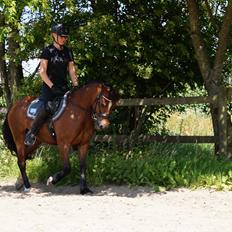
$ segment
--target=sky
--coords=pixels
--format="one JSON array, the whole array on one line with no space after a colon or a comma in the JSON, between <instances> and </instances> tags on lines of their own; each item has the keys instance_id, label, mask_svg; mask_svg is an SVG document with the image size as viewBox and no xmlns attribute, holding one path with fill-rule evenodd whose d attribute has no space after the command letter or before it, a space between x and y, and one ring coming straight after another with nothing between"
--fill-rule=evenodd
<instances>
[{"instance_id":1,"label":"sky","mask_svg":"<svg viewBox=\"0 0 232 232\"><path fill-rule=\"evenodd\" d=\"M28 76L34 72L36 68L39 63L40 60L38 59L31 59L28 61L23 61L22 63L24 76Z\"/></svg>"}]
</instances>

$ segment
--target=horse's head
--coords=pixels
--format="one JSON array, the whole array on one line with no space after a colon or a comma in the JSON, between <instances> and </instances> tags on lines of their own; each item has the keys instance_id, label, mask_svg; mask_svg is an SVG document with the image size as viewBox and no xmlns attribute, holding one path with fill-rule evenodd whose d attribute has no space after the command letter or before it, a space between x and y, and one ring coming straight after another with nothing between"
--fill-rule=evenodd
<instances>
[{"instance_id":1,"label":"horse's head","mask_svg":"<svg viewBox=\"0 0 232 232\"><path fill-rule=\"evenodd\" d=\"M108 127L110 123L109 120L109 116L116 104L118 100L118 98L114 90L107 84L102 84L100 93L97 95L96 100L94 105L93 114L93 118L95 121L95 128L99 130L100 129L104 129Z\"/></svg>"}]
</instances>

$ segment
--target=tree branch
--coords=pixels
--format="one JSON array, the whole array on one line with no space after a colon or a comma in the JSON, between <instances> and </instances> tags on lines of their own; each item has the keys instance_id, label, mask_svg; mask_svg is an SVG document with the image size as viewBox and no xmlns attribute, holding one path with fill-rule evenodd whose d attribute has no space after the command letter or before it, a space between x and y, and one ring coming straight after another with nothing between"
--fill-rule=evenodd
<instances>
[{"instance_id":1,"label":"tree branch","mask_svg":"<svg viewBox=\"0 0 232 232\"><path fill-rule=\"evenodd\" d=\"M232 3L230 0L227 6L223 22L221 29L219 33L218 46L215 59L213 70L213 77L214 81L218 81L221 76L220 74L222 73L223 68L223 64L225 57L226 49L227 49L230 38L231 37L229 31L230 33L230 28L232 20Z\"/></svg>"},{"instance_id":2,"label":"tree branch","mask_svg":"<svg viewBox=\"0 0 232 232\"><path fill-rule=\"evenodd\" d=\"M198 63L202 75L206 83L207 81L208 83L211 69L210 60L207 53L205 44L202 37L200 30L199 21L198 9L196 0L187 0L187 3L189 14L190 27L192 40Z\"/></svg>"}]
</instances>

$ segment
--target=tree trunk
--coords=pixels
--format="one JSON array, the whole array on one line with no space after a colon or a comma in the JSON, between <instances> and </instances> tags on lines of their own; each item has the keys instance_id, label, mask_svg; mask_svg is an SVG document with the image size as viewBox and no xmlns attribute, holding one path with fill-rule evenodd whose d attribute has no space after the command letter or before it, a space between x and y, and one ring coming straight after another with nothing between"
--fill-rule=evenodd
<instances>
[{"instance_id":1,"label":"tree trunk","mask_svg":"<svg viewBox=\"0 0 232 232\"><path fill-rule=\"evenodd\" d=\"M11 97L11 91L9 85L7 73L7 67L5 57L5 41L4 38L1 42L0 40L0 80L2 84L3 82L3 89L5 96L6 103L9 108L10 105L12 100ZM0 27L3 27L5 24L4 16L0 11Z\"/></svg>"},{"instance_id":2,"label":"tree trunk","mask_svg":"<svg viewBox=\"0 0 232 232\"><path fill-rule=\"evenodd\" d=\"M11 96L11 92L8 81L7 72L6 63L4 59L5 55L5 51L4 40L1 44L0 42L0 78L3 83L4 89L5 98L7 106L9 107L12 101Z\"/></svg>"},{"instance_id":3,"label":"tree trunk","mask_svg":"<svg viewBox=\"0 0 232 232\"><path fill-rule=\"evenodd\" d=\"M229 1L225 14L222 26L219 33L218 40L217 48L215 57L214 62L211 62L200 30L198 10L198 4L196 0L187 0L187 4L189 13L189 19L190 23L191 35L196 56L201 73L204 80L205 86L209 96L219 95L221 84L223 64L225 57L225 53L228 46L229 37L229 33L232 20L232 5L231 1ZM219 112L219 108L217 104L211 104L210 107L213 125L214 135L220 138L219 117L220 117ZM217 142L215 145L215 151L217 155L219 152L219 145ZM228 124L231 125L231 122L228 116Z\"/></svg>"},{"instance_id":4,"label":"tree trunk","mask_svg":"<svg viewBox=\"0 0 232 232\"><path fill-rule=\"evenodd\" d=\"M16 87L17 90L20 86L22 82L23 78L23 73L22 68L21 61L18 57L18 54L20 50L20 46L16 39L15 39L18 35L18 30L12 30L11 34L10 32L8 38L8 43L9 47L8 48L8 52L10 57L8 69L9 74L7 75L9 76L11 81L11 85L12 89L13 89L14 84Z\"/></svg>"}]
</instances>

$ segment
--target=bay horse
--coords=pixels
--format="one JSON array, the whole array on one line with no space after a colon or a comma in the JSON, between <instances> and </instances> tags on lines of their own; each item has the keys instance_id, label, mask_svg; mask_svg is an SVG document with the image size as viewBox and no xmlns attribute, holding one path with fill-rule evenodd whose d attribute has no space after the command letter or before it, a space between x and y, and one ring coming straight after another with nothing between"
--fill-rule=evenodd
<instances>
[{"instance_id":1,"label":"bay horse","mask_svg":"<svg viewBox=\"0 0 232 232\"><path fill-rule=\"evenodd\" d=\"M56 139L51 135L48 129L47 123L44 124L37 135L36 143L32 146L28 146L24 145L25 134L32 124L32 119L27 117L27 108L36 97L28 96L18 101L9 109L3 124L3 136L8 149L16 153L19 167L25 191L29 190L31 186L26 173L26 161L41 143L57 145L63 164L63 169L52 176L48 178L47 184L55 184L68 174L69 174L71 169L69 159L69 153L71 146L75 151L79 150L80 182L80 193L82 194L91 193L92 191L88 188L86 178L86 159L90 140L94 132L94 128L103 129L109 126L109 116L117 101L117 97L115 91L108 85L99 81L95 81L77 89L73 89L67 97L67 104L65 110L58 119L53 122L56 135Z\"/></svg>"}]
</instances>

